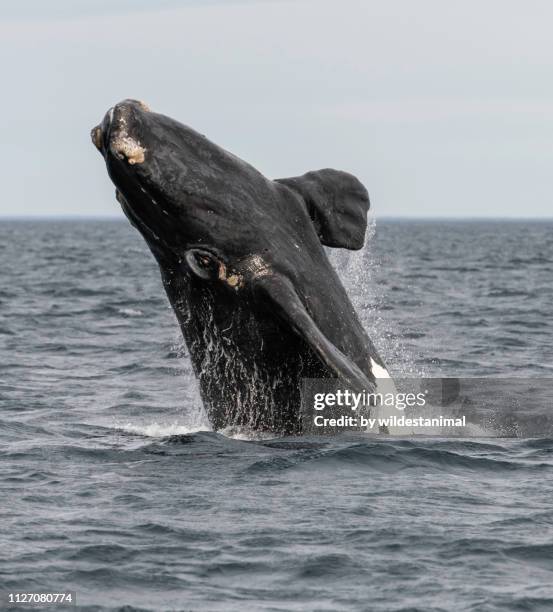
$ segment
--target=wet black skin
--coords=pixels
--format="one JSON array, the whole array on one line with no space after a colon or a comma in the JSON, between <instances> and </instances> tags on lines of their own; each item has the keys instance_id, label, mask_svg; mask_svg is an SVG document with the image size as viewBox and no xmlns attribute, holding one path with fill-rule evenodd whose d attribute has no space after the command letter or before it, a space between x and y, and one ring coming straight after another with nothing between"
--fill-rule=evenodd
<instances>
[{"instance_id":1,"label":"wet black skin","mask_svg":"<svg viewBox=\"0 0 553 612\"><path fill-rule=\"evenodd\" d=\"M159 265L164 286L182 330L200 386L202 398L214 429L237 426L288 434L301 432L300 391L302 378L338 378L350 386L374 390L370 358L382 366L382 362L366 334L322 245L359 249L363 244L369 202L365 188L350 174L325 169L293 179L268 180L253 167L209 141L206 137L170 118L147 110L143 104L127 99L108 111L101 124L92 131L93 140L101 153L125 214L146 240ZM122 137L133 139L129 150L121 147Z\"/></svg>"}]
</instances>

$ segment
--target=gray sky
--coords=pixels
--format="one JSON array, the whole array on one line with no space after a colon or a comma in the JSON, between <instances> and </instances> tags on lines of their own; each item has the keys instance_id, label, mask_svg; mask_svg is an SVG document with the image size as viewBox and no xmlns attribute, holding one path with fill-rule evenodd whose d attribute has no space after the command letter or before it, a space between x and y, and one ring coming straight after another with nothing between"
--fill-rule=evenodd
<instances>
[{"instance_id":1,"label":"gray sky","mask_svg":"<svg viewBox=\"0 0 553 612\"><path fill-rule=\"evenodd\" d=\"M89 132L110 106L126 96L145 100L153 109L181 120L259 168L269 177L293 176L314 168L333 167L354 173L367 185L376 216L553 216L553 46L551 35L553 4L547 1L469 0L462 2L395 0L185 1L163 0L12 0L0 5L0 56L2 60L2 134L0 156L3 190L0 215L121 215L101 159L90 143Z\"/></svg>"}]
</instances>

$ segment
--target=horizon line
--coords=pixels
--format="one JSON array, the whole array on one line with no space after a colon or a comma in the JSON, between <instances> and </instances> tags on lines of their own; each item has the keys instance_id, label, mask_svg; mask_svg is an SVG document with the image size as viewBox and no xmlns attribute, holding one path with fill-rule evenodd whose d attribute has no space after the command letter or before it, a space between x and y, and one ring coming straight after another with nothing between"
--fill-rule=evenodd
<instances>
[{"instance_id":1,"label":"horizon line","mask_svg":"<svg viewBox=\"0 0 553 612\"><path fill-rule=\"evenodd\" d=\"M463 222L474 221L553 221L553 216L459 216L455 215L447 216L432 215L426 216L392 215L388 215L376 216L369 212L369 218L374 218L378 221L459 221ZM77 214L29 215L0 215L0 222L3 221L127 221L124 215L81 215Z\"/></svg>"}]
</instances>

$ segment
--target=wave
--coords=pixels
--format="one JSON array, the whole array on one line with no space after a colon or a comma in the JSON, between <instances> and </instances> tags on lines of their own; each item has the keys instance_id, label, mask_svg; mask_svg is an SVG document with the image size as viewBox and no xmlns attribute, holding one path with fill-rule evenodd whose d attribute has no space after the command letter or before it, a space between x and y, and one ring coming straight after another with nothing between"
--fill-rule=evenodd
<instances>
[{"instance_id":1,"label":"wave","mask_svg":"<svg viewBox=\"0 0 553 612\"><path fill-rule=\"evenodd\" d=\"M154 422L149 424L135 424L129 423L115 425L117 429L130 433L153 438L167 438L175 436L189 435L203 431L211 431L206 425L188 426L175 422L167 424Z\"/></svg>"},{"instance_id":2,"label":"wave","mask_svg":"<svg viewBox=\"0 0 553 612\"><path fill-rule=\"evenodd\" d=\"M118 313L123 315L127 317L139 317L144 315L143 311L139 309L127 308L120 308L119 310L118 308Z\"/></svg>"},{"instance_id":3,"label":"wave","mask_svg":"<svg viewBox=\"0 0 553 612\"><path fill-rule=\"evenodd\" d=\"M273 440L276 436L274 433L255 430L244 426L230 426L218 431L218 433L228 438L236 440L252 441L267 440Z\"/></svg>"},{"instance_id":4,"label":"wave","mask_svg":"<svg viewBox=\"0 0 553 612\"><path fill-rule=\"evenodd\" d=\"M256 461L247 470L254 472L263 472L277 470L299 469L332 471L337 469L360 470L388 473L393 473L406 469L423 471L454 472L459 471L504 473L521 471L526 472L547 471L553 468L553 462L542 456L540 461L528 461L523 455L513 454L512 450L486 443L480 448L473 440L467 443L442 441L434 442L402 440L384 441L376 440L347 445L340 448L308 449L290 456L274 456Z\"/></svg>"}]
</instances>

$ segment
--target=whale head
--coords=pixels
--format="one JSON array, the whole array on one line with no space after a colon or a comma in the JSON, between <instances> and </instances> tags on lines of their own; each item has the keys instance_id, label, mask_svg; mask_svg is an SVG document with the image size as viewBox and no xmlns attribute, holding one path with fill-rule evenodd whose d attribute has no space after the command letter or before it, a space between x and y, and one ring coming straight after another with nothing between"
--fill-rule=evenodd
<instances>
[{"instance_id":1,"label":"whale head","mask_svg":"<svg viewBox=\"0 0 553 612\"><path fill-rule=\"evenodd\" d=\"M246 162L211 142L205 136L169 117L151 111L145 103L134 100L124 100L110 109L91 133L93 143L103 156L110 177L116 187L116 196L130 222L140 231L157 260L167 282L187 287L186 291L214 295L216 303L241 301L253 310L260 308L303 342L331 374L354 386L368 388L374 380L371 364L380 360L365 334L341 283L329 262L322 245L356 250L363 247L369 203L367 191L357 179L348 173L329 169L315 171L293 178L270 180Z\"/></svg>"}]
</instances>

